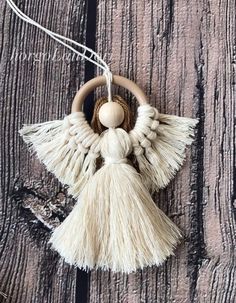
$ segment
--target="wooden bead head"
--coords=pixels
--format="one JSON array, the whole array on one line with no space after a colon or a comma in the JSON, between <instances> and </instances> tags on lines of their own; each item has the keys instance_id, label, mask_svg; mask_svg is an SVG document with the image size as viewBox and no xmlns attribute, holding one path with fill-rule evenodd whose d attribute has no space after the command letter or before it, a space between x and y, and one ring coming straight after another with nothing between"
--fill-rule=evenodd
<instances>
[{"instance_id":1,"label":"wooden bead head","mask_svg":"<svg viewBox=\"0 0 236 303\"><path fill-rule=\"evenodd\" d=\"M113 128L117 127L121 125L124 119L124 111L122 107L118 103L114 102L108 102L104 104L103 104L100 109L99 112L99 119L102 124L103 125L108 128Z\"/></svg>"}]
</instances>

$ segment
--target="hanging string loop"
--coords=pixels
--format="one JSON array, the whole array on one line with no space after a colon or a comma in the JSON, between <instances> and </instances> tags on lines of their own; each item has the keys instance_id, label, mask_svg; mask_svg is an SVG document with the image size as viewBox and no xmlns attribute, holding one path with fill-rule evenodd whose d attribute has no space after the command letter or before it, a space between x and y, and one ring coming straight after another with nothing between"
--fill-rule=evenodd
<instances>
[{"instance_id":1,"label":"hanging string loop","mask_svg":"<svg viewBox=\"0 0 236 303\"><path fill-rule=\"evenodd\" d=\"M26 15L17 7L13 1L14 0L6 0L9 6L19 18L28 23L40 29L44 32L62 45L69 49L76 54L82 58L92 63L96 66L103 70L103 73L106 78L107 89L108 93L108 101L112 101L111 87L112 83L112 74L109 67L103 59L93 50L88 47L69 38L56 33L44 27ZM82 49L82 51L80 51L76 50L73 46L69 45L68 42Z\"/></svg>"}]
</instances>

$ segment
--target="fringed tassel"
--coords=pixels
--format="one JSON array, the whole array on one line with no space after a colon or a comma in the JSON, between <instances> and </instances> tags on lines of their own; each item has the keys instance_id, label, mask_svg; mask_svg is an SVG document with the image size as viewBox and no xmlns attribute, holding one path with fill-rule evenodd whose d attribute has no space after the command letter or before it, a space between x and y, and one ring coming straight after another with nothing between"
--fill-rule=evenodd
<instances>
[{"instance_id":1,"label":"fringed tassel","mask_svg":"<svg viewBox=\"0 0 236 303\"><path fill-rule=\"evenodd\" d=\"M180 117L161 114L159 118L160 123L156 131L157 135L156 140L152 140L152 150L150 149L147 150L147 157L152 165L157 169L159 169L162 173L160 184L161 187L165 187L175 175L180 168L182 166L186 156L186 146L191 144L193 140L194 133L194 129L199 120ZM159 163L155 161L154 154L157 155Z\"/></svg>"},{"instance_id":2,"label":"fringed tassel","mask_svg":"<svg viewBox=\"0 0 236 303\"><path fill-rule=\"evenodd\" d=\"M171 255L181 236L179 229L171 221L154 203L147 189L143 186L141 178L135 169L128 164L127 156L131 153L132 145L129 135L123 129L110 129L101 137L101 153L105 161L105 165L94 174L84 188L74 209L61 225L55 230L50 241L54 249L58 251L67 262L86 270L93 268L111 269L112 271L129 273L145 266L158 265Z\"/></svg>"},{"instance_id":3,"label":"fringed tassel","mask_svg":"<svg viewBox=\"0 0 236 303\"><path fill-rule=\"evenodd\" d=\"M148 189L152 192L166 186L174 176L184 162L186 146L191 144L193 140L194 129L199 120L180 117L172 115L159 114L156 109L149 105L139 106L138 113L138 117L134 128L130 133L133 144L135 141L134 154L136 155L140 170L141 175L143 176L144 182L148 187ZM140 157L136 151L135 146L140 146L142 149L142 157Z\"/></svg>"},{"instance_id":4,"label":"fringed tassel","mask_svg":"<svg viewBox=\"0 0 236 303\"><path fill-rule=\"evenodd\" d=\"M26 125L19 131L24 140L38 156L39 160L43 162L49 171L53 173L62 183L72 186L83 178L83 185L95 171L96 158L99 156L99 143L100 139L97 133L96 135L88 124L83 113L79 112L73 113L62 120L53 121L32 125ZM88 176L85 179L84 176Z\"/></svg>"}]
</instances>

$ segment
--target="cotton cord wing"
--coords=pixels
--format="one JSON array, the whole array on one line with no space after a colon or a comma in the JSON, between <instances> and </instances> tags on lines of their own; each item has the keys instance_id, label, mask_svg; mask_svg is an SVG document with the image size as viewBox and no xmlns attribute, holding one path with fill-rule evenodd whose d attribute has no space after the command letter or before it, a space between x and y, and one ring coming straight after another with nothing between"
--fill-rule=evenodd
<instances>
[{"instance_id":1,"label":"cotton cord wing","mask_svg":"<svg viewBox=\"0 0 236 303\"><path fill-rule=\"evenodd\" d=\"M40 161L44 163L47 169L51 172L63 183L74 187L71 191L76 198L80 190L94 173L96 169L96 160L100 154L100 137L92 130L87 121L83 112L76 112L67 116L62 120L51 121L38 124L26 125L19 131L24 140L37 155Z\"/></svg>"},{"instance_id":2,"label":"cotton cord wing","mask_svg":"<svg viewBox=\"0 0 236 303\"><path fill-rule=\"evenodd\" d=\"M130 131L130 135L133 145L133 152L136 157L143 182L150 191L153 192L165 187L175 175L183 163L185 158L185 152L186 146L191 144L193 140L194 128L198 122L196 119L186 118L170 115L160 114L157 109L147 104L145 105L139 106L137 119L133 130Z\"/></svg>"}]
</instances>

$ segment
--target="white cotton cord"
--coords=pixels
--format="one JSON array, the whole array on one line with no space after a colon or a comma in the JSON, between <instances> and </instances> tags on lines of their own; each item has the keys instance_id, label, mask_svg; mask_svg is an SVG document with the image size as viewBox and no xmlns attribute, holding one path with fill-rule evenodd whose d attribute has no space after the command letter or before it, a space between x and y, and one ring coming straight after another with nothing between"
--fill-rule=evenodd
<instances>
[{"instance_id":1,"label":"white cotton cord","mask_svg":"<svg viewBox=\"0 0 236 303\"><path fill-rule=\"evenodd\" d=\"M80 189L95 172L96 165L96 160L100 154L100 138L98 134L93 131L86 120L85 115L80 112L75 112L65 117L64 120L59 120L30 125L26 125L19 131L24 140L30 147L32 151L36 153L40 161L44 163L48 170L54 174L62 183L71 186L75 186ZM80 179L84 181L77 184Z\"/></svg>"},{"instance_id":2,"label":"white cotton cord","mask_svg":"<svg viewBox=\"0 0 236 303\"><path fill-rule=\"evenodd\" d=\"M82 44L79 43L71 39L61 35L53 32L46 28L40 25L40 24L33 20L22 12L15 4L12 0L6 0L6 1L15 14L24 21L30 24L35 26L43 31L55 40L81 57L86 60L92 63L103 70L107 85L108 95L108 100L111 101L111 94L112 74L110 70L110 69L106 63L96 52ZM83 49L83 52L77 51L76 49L69 45L65 42L62 40L64 40L73 44ZM87 56L86 53L90 53Z\"/></svg>"},{"instance_id":3,"label":"white cotton cord","mask_svg":"<svg viewBox=\"0 0 236 303\"><path fill-rule=\"evenodd\" d=\"M109 68L102 58L100 58L98 54L91 49L71 39L58 34L51 31L45 28L35 21L30 18L26 15L16 6L12 0L6 0L9 5L11 8L16 14L19 17L26 22L35 26L43 31L53 38L53 39L57 41L83 58L89 61L99 67L105 71L109 70ZM80 47L84 49L83 53L76 50L72 47L61 40L61 39L65 40ZM86 52L92 53L89 57L86 55ZM93 60L92 57L99 61L98 62Z\"/></svg>"},{"instance_id":4,"label":"white cotton cord","mask_svg":"<svg viewBox=\"0 0 236 303\"><path fill-rule=\"evenodd\" d=\"M112 100L112 93L111 89L112 87L112 83L113 77L111 72L110 71L106 71L105 70L104 75L106 78L106 82L108 93L108 102L111 102Z\"/></svg>"}]
</instances>

